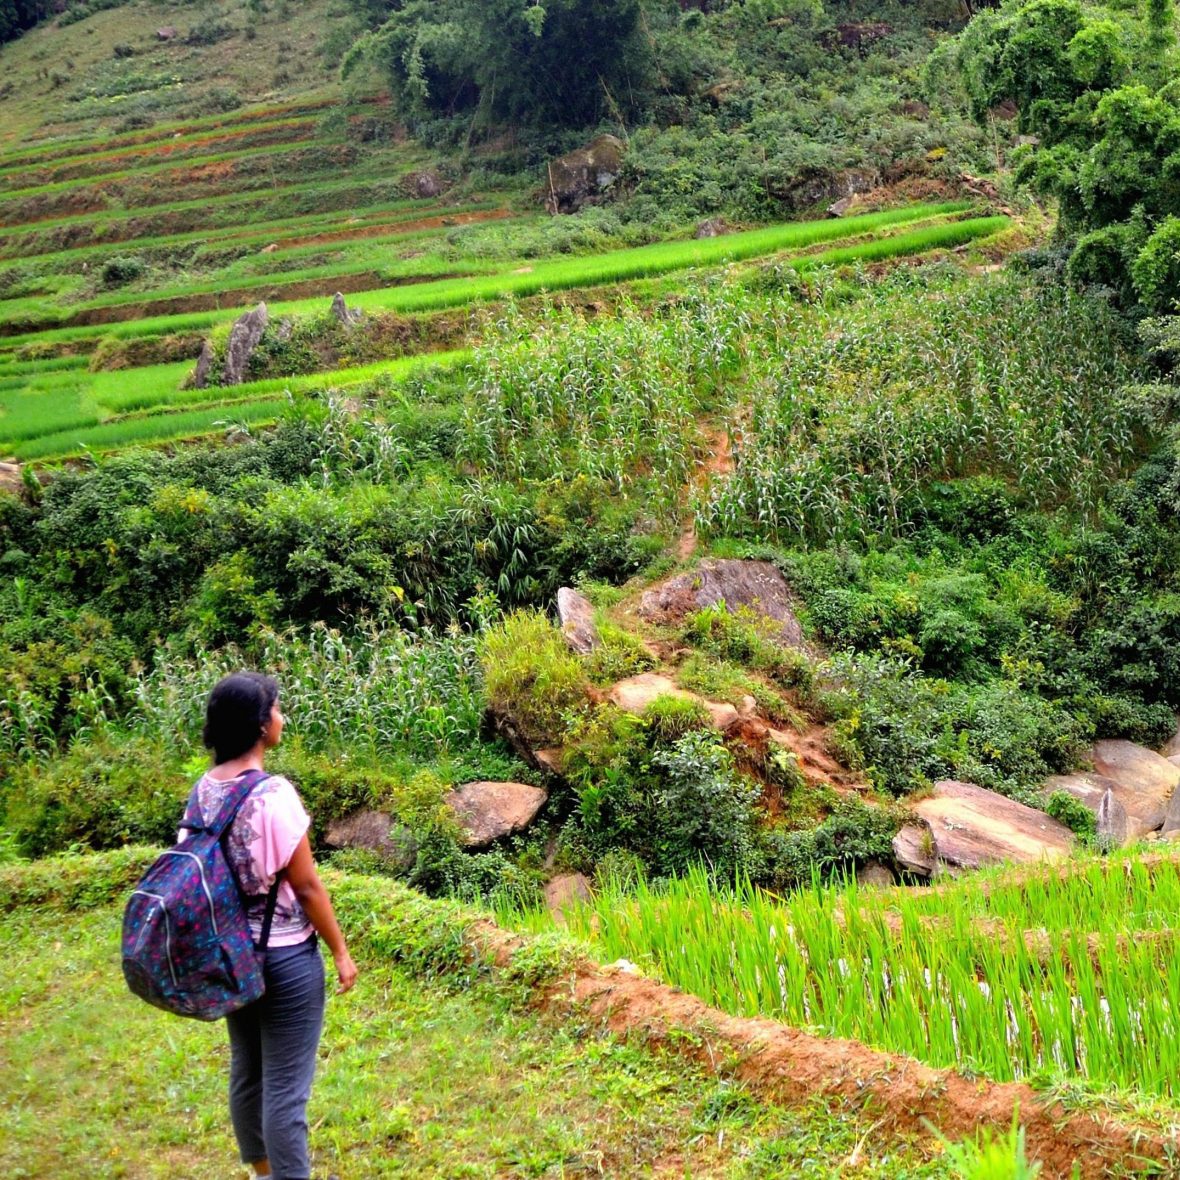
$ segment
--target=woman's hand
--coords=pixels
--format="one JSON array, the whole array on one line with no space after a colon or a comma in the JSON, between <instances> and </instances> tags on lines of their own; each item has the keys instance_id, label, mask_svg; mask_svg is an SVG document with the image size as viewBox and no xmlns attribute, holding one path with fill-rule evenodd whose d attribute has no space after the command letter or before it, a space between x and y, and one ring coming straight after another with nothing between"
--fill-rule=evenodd
<instances>
[{"instance_id":1,"label":"woman's hand","mask_svg":"<svg viewBox=\"0 0 1180 1180\"><path fill-rule=\"evenodd\" d=\"M343 994L352 988L356 981L358 970L347 950L341 952L334 957L339 982L336 991L337 996Z\"/></svg>"}]
</instances>

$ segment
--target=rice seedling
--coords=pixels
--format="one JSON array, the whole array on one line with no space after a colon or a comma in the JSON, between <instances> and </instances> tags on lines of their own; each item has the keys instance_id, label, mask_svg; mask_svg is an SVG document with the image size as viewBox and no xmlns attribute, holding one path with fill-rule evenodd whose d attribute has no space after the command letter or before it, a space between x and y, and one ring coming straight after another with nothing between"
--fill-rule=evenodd
<instances>
[{"instance_id":1,"label":"rice seedling","mask_svg":"<svg viewBox=\"0 0 1180 1180\"><path fill-rule=\"evenodd\" d=\"M22 377L16 391L7 390L0 380L0 446L13 445L18 458L43 460L90 449L114 449L123 444L155 442L183 438L190 420L197 423L191 434L208 433L220 416L256 424L275 417L274 409L283 397L331 388L341 389L377 380L397 382L433 368L449 368L466 362L472 354L465 350L451 350L320 373L262 380L228 388L180 389L192 366L187 362L100 373L79 372L75 369L48 373L29 384ZM265 402L272 411L260 417L252 408L248 419L220 411L231 405L248 406ZM203 413L196 418L159 412L183 407L213 407L213 416Z\"/></svg>"},{"instance_id":2,"label":"rice seedling","mask_svg":"<svg viewBox=\"0 0 1180 1180\"><path fill-rule=\"evenodd\" d=\"M920 891L862 892L853 880L840 887L816 886L785 899L769 897L743 880L725 887L702 868L657 888L642 882L628 891L606 881L593 902L566 915L570 929L606 958L632 958L663 979L733 1013L773 1017L919 1058L934 1065L970 1068L997 1080L1075 1078L1096 1089L1118 1087L1173 1100L1180 1092L1170 1046L1180 1017L1180 976L1172 927L1158 924L1153 939L1131 938L1153 907L1173 905L1180 894L1180 872L1163 873L1150 899L1142 892L1144 878L1127 864L1124 874L1112 873L1131 902L1116 910L1118 892L1095 891L1092 873L1069 874L1038 899L1037 919L1050 953L1041 955L1020 937L1029 910L1013 908L1007 918L1000 903L993 915L999 924L982 933L974 917L971 883L938 891L938 925L927 922L929 906Z\"/></svg>"},{"instance_id":3,"label":"rice seedling","mask_svg":"<svg viewBox=\"0 0 1180 1180\"><path fill-rule=\"evenodd\" d=\"M278 420L284 400L280 394L269 398L249 401L225 401L196 410L122 418L109 422L75 426L46 433L18 444L12 452L20 461L41 460L121 449L135 445L151 445L193 438L227 429L266 425Z\"/></svg>"}]
</instances>

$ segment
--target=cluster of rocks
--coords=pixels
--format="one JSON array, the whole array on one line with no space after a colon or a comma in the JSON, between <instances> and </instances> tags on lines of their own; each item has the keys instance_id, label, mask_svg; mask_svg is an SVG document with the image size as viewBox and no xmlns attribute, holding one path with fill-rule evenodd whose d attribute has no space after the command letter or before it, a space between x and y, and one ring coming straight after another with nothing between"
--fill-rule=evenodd
<instances>
[{"instance_id":1,"label":"cluster of rocks","mask_svg":"<svg viewBox=\"0 0 1180 1180\"><path fill-rule=\"evenodd\" d=\"M234 323L231 329L222 366L220 385L231 386L242 384L247 378L249 362L267 330L270 321L266 302L260 302L255 308L242 314ZM190 382L192 388L206 388L217 356L210 339L204 339ZM335 292L330 307L331 314L344 326L350 328L357 326L365 317L360 309L349 309L341 292ZM292 320L285 318L278 322L278 340L288 339L293 329Z\"/></svg>"},{"instance_id":2,"label":"cluster of rocks","mask_svg":"<svg viewBox=\"0 0 1180 1180\"><path fill-rule=\"evenodd\" d=\"M864 885L883 886L894 883L896 874L925 877L968 870L995 863L1052 861L1069 855L1077 842L1072 830L1045 812L968 782L944 780L912 804L912 818L893 839L894 865L869 864L859 875ZM1162 754L1126 741L1099 741L1089 754L1093 770L1048 778L1041 793L1046 806L1053 793L1064 792L1094 813L1100 841L1107 847L1180 834L1180 730ZM721 602L732 612L745 607L765 620L767 636L784 647L802 648L804 642L788 584L773 564L758 561L705 560L693 569L644 592L636 609L641 617L656 623L679 623L690 613ZM545 788L512 782L472 782L459 787L446 796L468 849L485 848L504 837L528 829L549 798ZM746 738L756 729L758 739L798 747L798 739L761 721L752 696L737 705L713 701L681 688L670 676L649 671L616 682L605 697L618 708L640 715L657 698L666 696L699 702L717 730ZM408 855L405 842L389 815L364 813L333 826L328 835L331 845L372 847L396 862ZM557 596L558 616L567 644L575 653L588 654L601 645L591 602L567 586ZM585 877L556 877L546 893L555 912L589 892ZM541 771L556 774L561 764L561 750L526 751ZM818 765L821 776L835 784L839 767Z\"/></svg>"},{"instance_id":3,"label":"cluster of rocks","mask_svg":"<svg viewBox=\"0 0 1180 1180\"><path fill-rule=\"evenodd\" d=\"M936 783L930 795L914 803L915 821L903 827L894 840L893 849L898 865L905 871L925 877L944 871L968 870L1003 861L1024 862L1052 861L1071 853L1076 841L1071 830L1042 811L969 783L947 781ZM1097 741L1089 755L1093 770L1048 778L1041 790L1046 806L1053 793L1066 792L1094 814L1100 845L1111 849L1144 839L1174 838L1180 830L1180 732L1161 754L1124 740Z\"/></svg>"}]
</instances>

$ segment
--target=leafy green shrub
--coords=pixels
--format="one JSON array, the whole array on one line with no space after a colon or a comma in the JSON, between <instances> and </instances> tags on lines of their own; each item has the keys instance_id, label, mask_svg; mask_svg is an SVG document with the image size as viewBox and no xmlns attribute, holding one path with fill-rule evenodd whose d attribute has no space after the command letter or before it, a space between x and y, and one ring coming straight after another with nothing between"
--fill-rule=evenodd
<instances>
[{"instance_id":1,"label":"leafy green shrub","mask_svg":"<svg viewBox=\"0 0 1180 1180\"><path fill-rule=\"evenodd\" d=\"M126 895L159 853L158 846L130 846L100 853L73 853L41 859L31 862L0 865L0 913L9 913L18 908L55 906L72 912L106 905Z\"/></svg>"},{"instance_id":2,"label":"leafy green shrub","mask_svg":"<svg viewBox=\"0 0 1180 1180\"><path fill-rule=\"evenodd\" d=\"M37 858L76 847L107 849L130 843L172 844L191 784L174 748L145 740L96 738L87 742L76 742L70 752L48 763L22 762L11 771L2 798L4 824L13 833L23 854Z\"/></svg>"},{"instance_id":3,"label":"leafy green shrub","mask_svg":"<svg viewBox=\"0 0 1180 1180\"><path fill-rule=\"evenodd\" d=\"M753 870L758 853L759 785L736 771L731 756L716 735L702 731L686 733L669 748L657 750L652 757L653 765L664 774L655 794L657 825L652 835L654 870L666 874L680 874L696 862L706 861L720 878Z\"/></svg>"},{"instance_id":4,"label":"leafy green shrub","mask_svg":"<svg viewBox=\"0 0 1180 1180\"><path fill-rule=\"evenodd\" d=\"M488 700L491 707L512 720L531 741L539 745L553 744L559 741L566 729L567 715L584 707L587 701L585 672L579 660L571 653L558 629L543 613L533 610L520 610L509 615L499 624L486 631L480 640L480 658Z\"/></svg>"},{"instance_id":5,"label":"leafy green shrub","mask_svg":"<svg viewBox=\"0 0 1180 1180\"><path fill-rule=\"evenodd\" d=\"M1051 793L1045 807L1046 813L1070 829L1084 846L1091 846L1095 841L1097 833L1097 820L1095 814L1080 801L1066 791L1057 790Z\"/></svg>"},{"instance_id":6,"label":"leafy green shrub","mask_svg":"<svg viewBox=\"0 0 1180 1180\"><path fill-rule=\"evenodd\" d=\"M892 861L892 839L905 820L902 812L888 808L872 807L854 798L843 798L836 801L831 814L816 827L801 831L770 830L763 835L764 880L775 888L784 889L807 885L816 874L826 879L847 874L870 860Z\"/></svg>"},{"instance_id":7,"label":"leafy green shrub","mask_svg":"<svg viewBox=\"0 0 1180 1180\"><path fill-rule=\"evenodd\" d=\"M141 277L146 273L147 265L143 259L134 255L112 257L103 264L100 274L103 283L108 287L115 287L127 284Z\"/></svg>"},{"instance_id":8,"label":"leafy green shrub","mask_svg":"<svg viewBox=\"0 0 1180 1180\"><path fill-rule=\"evenodd\" d=\"M837 719L834 729L846 757L866 770L877 785L900 795L942 778L959 778L1020 798L1027 798L1048 774L1068 769L1092 733L1083 719L1002 679L975 686L954 685L913 672L904 662L882 658L842 656L829 665L838 687L826 700Z\"/></svg>"}]
</instances>

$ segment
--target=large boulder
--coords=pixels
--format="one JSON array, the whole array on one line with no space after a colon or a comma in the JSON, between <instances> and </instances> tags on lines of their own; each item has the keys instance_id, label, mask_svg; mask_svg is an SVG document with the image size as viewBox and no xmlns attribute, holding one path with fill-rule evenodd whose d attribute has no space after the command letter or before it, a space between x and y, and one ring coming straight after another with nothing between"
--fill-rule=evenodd
<instances>
[{"instance_id":1,"label":"large boulder","mask_svg":"<svg viewBox=\"0 0 1180 1180\"><path fill-rule=\"evenodd\" d=\"M326 832L325 841L328 846L338 849L359 849L375 853L397 872L405 872L412 868L417 855L417 845L408 830L395 824L390 814L372 810L363 810L333 822Z\"/></svg>"},{"instance_id":2,"label":"large boulder","mask_svg":"<svg viewBox=\"0 0 1180 1180\"><path fill-rule=\"evenodd\" d=\"M597 137L588 144L548 163L544 203L550 213L573 213L585 206L600 202L608 196L620 172L625 148L623 143L613 135L605 134Z\"/></svg>"},{"instance_id":3,"label":"large boulder","mask_svg":"<svg viewBox=\"0 0 1180 1180\"><path fill-rule=\"evenodd\" d=\"M1178 718L1177 730L1161 750L1160 752L1162 756L1169 759L1180 755L1180 718Z\"/></svg>"},{"instance_id":4,"label":"large boulder","mask_svg":"<svg viewBox=\"0 0 1180 1180\"><path fill-rule=\"evenodd\" d=\"M722 602L731 612L746 607L776 624L771 633L784 646L800 647L803 643L802 630L794 612L792 597L788 584L776 567L765 561L723 559L702 561L696 569L673 578L644 592L637 612L648 621L677 623L688 614Z\"/></svg>"},{"instance_id":5,"label":"large boulder","mask_svg":"<svg viewBox=\"0 0 1180 1180\"><path fill-rule=\"evenodd\" d=\"M1106 740L1095 743L1091 753L1091 759L1096 773L1118 784L1120 789L1117 793L1128 813L1144 833L1159 829L1163 823L1167 807L1180 781L1180 768L1158 753L1125 740Z\"/></svg>"},{"instance_id":6,"label":"large boulder","mask_svg":"<svg viewBox=\"0 0 1180 1180\"><path fill-rule=\"evenodd\" d=\"M1107 805L1108 813L1115 815L1114 802L1126 816L1126 834L1122 840L1115 840L1117 829L1108 833L1106 838L1112 841L1112 846L1135 841L1159 827L1162 817L1158 801L1153 794L1146 795L1111 778L1098 774L1080 772L1068 775L1050 776L1043 785L1042 796L1046 802L1055 791L1067 793L1087 807L1097 818L1104 799L1109 793L1112 802Z\"/></svg>"},{"instance_id":7,"label":"large boulder","mask_svg":"<svg viewBox=\"0 0 1180 1180\"><path fill-rule=\"evenodd\" d=\"M544 887L544 896L547 909L559 924L564 922L564 915L566 910L591 901L592 892L589 880L581 872L555 876Z\"/></svg>"},{"instance_id":8,"label":"large boulder","mask_svg":"<svg viewBox=\"0 0 1180 1180\"><path fill-rule=\"evenodd\" d=\"M589 600L571 588L561 587L557 594L557 609L562 632L568 646L577 654L587 655L602 643L594 621L594 609Z\"/></svg>"},{"instance_id":9,"label":"large boulder","mask_svg":"<svg viewBox=\"0 0 1180 1180\"><path fill-rule=\"evenodd\" d=\"M972 869L1003 862L1031 863L1058 859L1071 853L1075 839L1069 829L1042 812L975 785L951 780L936 783L930 795L913 806L920 822L903 828L894 841L894 854L904 869L929 876L939 864L955 869Z\"/></svg>"},{"instance_id":10,"label":"large boulder","mask_svg":"<svg viewBox=\"0 0 1180 1180\"><path fill-rule=\"evenodd\" d=\"M410 172L402 181L402 186L412 197L420 199L433 199L438 197L444 192L446 185L438 171L429 168Z\"/></svg>"},{"instance_id":11,"label":"large boulder","mask_svg":"<svg viewBox=\"0 0 1180 1180\"><path fill-rule=\"evenodd\" d=\"M345 327L351 328L360 322L363 318L363 312L358 309L350 310L347 306L344 296L341 292L335 292L331 304L330 311L334 318Z\"/></svg>"},{"instance_id":12,"label":"large boulder","mask_svg":"<svg viewBox=\"0 0 1180 1180\"><path fill-rule=\"evenodd\" d=\"M444 800L459 822L463 846L474 849L486 847L496 840L523 830L529 826L547 800L547 792L543 789L515 782L497 782L481 781L466 784L449 793Z\"/></svg>"},{"instance_id":13,"label":"large boulder","mask_svg":"<svg viewBox=\"0 0 1180 1180\"><path fill-rule=\"evenodd\" d=\"M245 378L250 357L260 341L268 323L268 313L264 301L251 311L244 313L234 324L230 332L223 372L223 385L234 385L242 383Z\"/></svg>"},{"instance_id":14,"label":"large boulder","mask_svg":"<svg viewBox=\"0 0 1180 1180\"><path fill-rule=\"evenodd\" d=\"M788 178L769 182L770 194L783 202L794 212L803 212L821 206L827 207L840 200L878 188L883 180L880 172L871 168L830 169L817 167L810 167L793 174Z\"/></svg>"}]
</instances>

